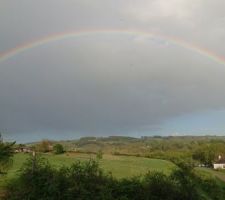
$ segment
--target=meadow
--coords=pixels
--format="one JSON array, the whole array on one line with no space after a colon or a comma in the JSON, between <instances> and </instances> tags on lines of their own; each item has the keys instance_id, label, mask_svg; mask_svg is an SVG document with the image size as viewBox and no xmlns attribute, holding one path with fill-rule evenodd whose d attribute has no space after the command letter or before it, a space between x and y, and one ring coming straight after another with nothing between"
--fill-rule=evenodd
<instances>
[{"instance_id":1,"label":"meadow","mask_svg":"<svg viewBox=\"0 0 225 200\"><path fill-rule=\"evenodd\" d=\"M120 179L125 178L136 176L143 175L150 171L158 171L166 173L164 174L169 174L175 166L174 164L169 161L162 160L158 159L153 159L131 156L120 156L110 155L105 154L107 155L103 155L103 158L99 160L99 164L102 169L107 173L111 173L113 177ZM96 154L76 153L68 153L57 155L50 153L43 154L38 154L47 160L52 165L56 167L69 166L73 163L77 161L87 161L91 159L96 159ZM23 165L30 156L29 154L25 153L16 153L13 158L13 162L12 166L8 169L7 175L2 176L0 179L0 195L3 190L4 186L13 178L17 176L19 172Z\"/></svg>"},{"instance_id":2,"label":"meadow","mask_svg":"<svg viewBox=\"0 0 225 200\"><path fill-rule=\"evenodd\" d=\"M98 160L100 168L106 173L110 173L113 177L118 179L129 178L137 176L138 177L147 173L156 171L161 172L168 175L176 168L176 165L169 161L158 159L140 157L132 156L128 156L104 154L101 160L96 159L96 154L86 153L67 153L56 155L52 153L39 153L38 157L40 156L49 162L50 165L56 167L54 168L59 168L63 166L70 166L75 162L79 161L83 162L91 159ZM31 155L27 153L16 153L13 158L13 164L9 169L7 175L0 177L0 197L2 192L4 195L4 186L6 186L8 182L19 175L20 169L22 169L25 162ZM215 171L211 169L207 168L198 168L198 167L194 169L200 174L207 177L212 177L219 184L221 188L225 188L225 173L222 171Z\"/></svg>"},{"instance_id":3,"label":"meadow","mask_svg":"<svg viewBox=\"0 0 225 200\"><path fill-rule=\"evenodd\" d=\"M164 137L166 138L158 137L150 137L140 139L128 137L111 136L107 138L102 138L90 137L82 138L76 141L64 141L60 142L67 152L63 154L56 155L51 152L45 153L38 153L43 157L47 159L51 165L58 167L63 166L61 165L69 166L74 162L79 160L82 161L86 161L90 159L96 159L96 153L100 150L104 153L103 158L99 160L100 167L106 172L112 173L112 176L116 178L128 178L145 174L149 171L161 171L168 175L175 166L170 160L183 155L190 157L196 152L204 152L207 159L208 157L207 151L212 152L207 146L212 146L214 152L218 151L220 154L224 152L225 137ZM13 164L5 177L0 179L0 184L15 176L18 171L29 156L29 154L23 153L16 153L13 158ZM225 181L224 172L217 172L211 169L196 168L200 171ZM43 143L35 143L28 145L31 146L36 147L40 144L46 144L42 142ZM46 141L47 146L52 143L50 141ZM215 150L215 146L219 150Z\"/></svg>"},{"instance_id":4,"label":"meadow","mask_svg":"<svg viewBox=\"0 0 225 200\"><path fill-rule=\"evenodd\" d=\"M119 156L107 154L104 154L102 159L98 161L100 166L106 173L110 173L114 177L119 179L123 178L127 178L135 176L140 176L152 171L159 171L168 174L176 167L172 162L160 159L155 159L147 158L132 156ZM96 159L96 154L78 153L68 153L57 155L50 153L43 154L38 154L45 159L52 165L56 167L69 166L73 163L77 161L87 161L91 159ZM8 172L5 176L0 179L0 185L4 185L7 181L16 176L19 172L23 165L30 156L29 154L25 153L16 153L13 158L13 163ZM216 177L221 180L225 182L225 172L221 171L216 171L209 168L196 168L197 171L204 173L210 176Z\"/></svg>"},{"instance_id":5,"label":"meadow","mask_svg":"<svg viewBox=\"0 0 225 200\"><path fill-rule=\"evenodd\" d=\"M183 169L179 163L194 167L193 173L201 179L195 178L196 190L197 192L206 199L211 199L209 197L212 192L222 196L225 186L225 172L221 170L219 171L212 170L212 163L217 160L217 155L225 156L224 148L225 138L220 138L218 139L210 137L196 138L189 137L181 138L174 137L164 138L157 137L136 139L137 138L113 137L107 138L82 138L77 141L52 141L44 140L40 142L24 145L16 145L13 149L17 149L25 147L35 149L38 157L40 156L46 160L54 169L58 170L63 166L71 168L72 164L79 161L82 162L88 161L91 159L97 161L100 167L106 174L110 174L121 183L126 179L132 181L132 177L137 177L141 180L144 180L145 175L149 172L161 172L171 179L172 181L174 172L181 168ZM0 177L0 197L5 195L5 186L14 181L13 179L20 177L20 172L27 160L31 155L28 153L21 153L14 153L12 165L8 170L6 175ZM64 153L60 154L56 154L54 147L59 143L64 149ZM205 164L208 168L198 167L199 163ZM184 174L188 176L188 172L183 171ZM205 187L209 187L210 190L205 190ZM221 190L217 193L215 190ZM98 156L100 152L101 157ZM219 187L215 186L216 183ZM30 184L28 180L28 185Z\"/></svg>"},{"instance_id":6,"label":"meadow","mask_svg":"<svg viewBox=\"0 0 225 200\"><path fill-rule=\"evenodd\" d=\"M107 155L103 155L103 158L99 160L99 164L102 169L107 173L111 173L113 177L120 178L124 178L142 175L150 171L159 171L163 172L167 174L171 172L171 171L175 166L174 164L168 161L157 159L153 159L131 156L123 156ZM69 166L76 161L86 161L90 159L96 159L96 154L74 153L69 153L56 155L49 153L46 154L41 154L42 157L48 160L50 164L56 167L65 166ZM1 180L1 184L7 180L12 178L16 176L19 171L30 155L23 153L16 153L13 158L13 165L9 170L6 176Z\"/></svg>"}]
</instances>

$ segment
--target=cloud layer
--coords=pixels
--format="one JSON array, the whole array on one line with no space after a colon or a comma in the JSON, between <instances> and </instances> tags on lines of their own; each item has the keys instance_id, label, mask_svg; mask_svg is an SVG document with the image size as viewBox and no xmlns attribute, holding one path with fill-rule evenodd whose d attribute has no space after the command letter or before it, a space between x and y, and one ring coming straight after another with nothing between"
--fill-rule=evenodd
<instances>
[{"instance_id":1,"label":"cloud layer","mask_svg":"<svg viewBox=\"0 0 225 200\"><path fill-rule=\"evenodd\" d=\"M0 64L0 90L1 94L0 103L0 127L8 129L10 133L49 132L73 132L81 135L100 134L129 134L134 132L149 133L162 128L163 124L169 120L181 116L192 113L210 110L220 110L225 108L224 77L224 65L216 63L208 58L191 51L162 40L140 36L136 36L112 34L99 34L64 40L42 46L20 54ZM44 2L32 2L23 0L18 2L3 1L3 5L0 9L0 24L3 29L0 38L2 52L19 44L51 33L92 28L99 29L124 29L134 28L138 30L153 31L170 36L178 37L190 42L198 44L222 55L225 49L222 44L225 36L225 15L223 11L224 1L215 2L202 0L192 1L184 0L180 1L174 0L169 1L157 0L148 1L144 0L126 2L122 1L58 1L48 0Z\"/></svg>"}]
</instances>

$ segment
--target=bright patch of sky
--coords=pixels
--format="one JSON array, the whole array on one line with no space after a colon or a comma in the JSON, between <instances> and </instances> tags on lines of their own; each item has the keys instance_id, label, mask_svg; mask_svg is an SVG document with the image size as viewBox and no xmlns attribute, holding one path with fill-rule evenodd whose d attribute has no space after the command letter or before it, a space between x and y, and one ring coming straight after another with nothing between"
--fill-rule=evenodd
<instances>
[{"instance_id":1,"label":"bright patch of sky","mask_svg":"<svg viewBox=\"0 0 225 200\"><path fill-rule=\"evenodd\" d=\"M208 111L202 112L189 114L187 115L183 115L167 121L162 127L162 132L167 132L167 134L176 135L196 135L194 134L200 135L198 134L203 135L207 134L212 135L225 135L225 110L210 110L212 111Z\"/></svg>"}]
</instances>

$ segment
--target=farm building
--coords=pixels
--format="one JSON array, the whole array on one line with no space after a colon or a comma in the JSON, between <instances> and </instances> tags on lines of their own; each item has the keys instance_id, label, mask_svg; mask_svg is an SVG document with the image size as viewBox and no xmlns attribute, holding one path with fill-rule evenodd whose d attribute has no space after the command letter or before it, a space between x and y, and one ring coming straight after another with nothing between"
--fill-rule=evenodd
<instances>
[{"instance_id":1,"label":"farm building","mask_svg":"<svg viewBox=\"0 0 225 200\"><path fill-rule=\"evenodd\" d=\"M225 169L225 161L221 163L217 163L219 162L213 164L215 170L216 169Z\"/></svg>"},{"instance_id":2,"label":"farm building","mask_svg":"<svg viewBox=\"0 0 225 200\"><path fill-rule=\"evenodd\" d=\"M221 159L223 158L219 155L218 157L218 161L213 164L214 169L225 169L225 159Z\"/></svg>"},{"instance_id":3,"label":"farm building","mask_svg":"<svg viewBox=\"0 0 225 200\"><path fill-rule=\"evenodd\" d=\"M20 148L16 148L14 152L17 153L21 152L28 153L32 152L32 149L29 147L18 147Z\"/></svg>"}]
</instances>

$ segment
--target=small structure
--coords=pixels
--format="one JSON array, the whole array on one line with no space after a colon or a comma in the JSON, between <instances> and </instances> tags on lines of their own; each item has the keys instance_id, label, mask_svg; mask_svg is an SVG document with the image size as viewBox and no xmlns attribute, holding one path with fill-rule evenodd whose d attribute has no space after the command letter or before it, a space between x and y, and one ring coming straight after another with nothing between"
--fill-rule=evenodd
<instances>
[{"instance_id":1,"label":"small structure","mask_svg":"<svg viewBox=\"0 0 225 200\"><path fill-rule=\"evenodd\" d=\"M14 152L17 153L24 152L25 153L29 153L33 152L32 149L33 148L27 147L19 147L17 148L16 148Z\"/></svg>"},{"instance_id":2,"label":"small structure","mask_svg":"<svg viewBox=\"0 0 225 200\"><path fill-rule=\"evenodd\" d=\"M223 160L221 155L218 156L218 161L213 164L214 169L225 169L225 160L224 158Z\"/></svg>"},{"instance_id":3,"label":"small structure","mask_svg":"<svg viewBox=\"0 0 225 200\"><path fill-rule=\"evenodd\" d=\"M216 169L225 169L225 161L221 162L217 162L213 164L215 170Z\"/></svg>"}]
</instances>

